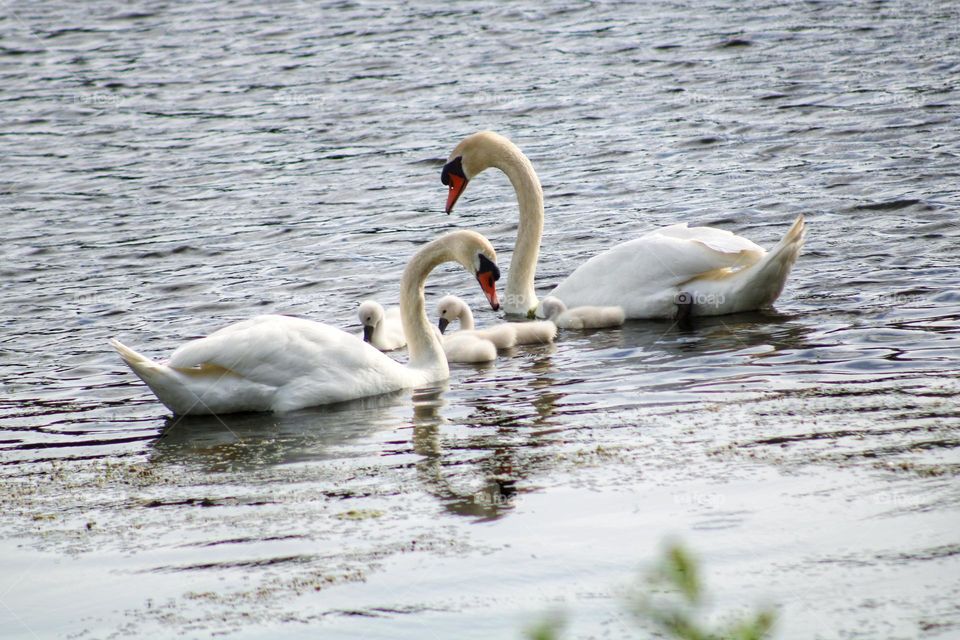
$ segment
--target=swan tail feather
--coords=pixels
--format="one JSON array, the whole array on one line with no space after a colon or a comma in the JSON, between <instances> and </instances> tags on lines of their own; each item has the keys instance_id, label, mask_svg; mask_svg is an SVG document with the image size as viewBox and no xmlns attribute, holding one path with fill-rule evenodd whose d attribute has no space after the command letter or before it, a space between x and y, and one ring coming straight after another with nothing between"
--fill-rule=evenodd
<instances>
[{"instance_id":1,"label":"swan tail feather","mask_svg":"<svg viewBox=\"0 0 960 640\"><path fill-rule=\"evenodd\" d=\"M785 261L792 265L795 261L804 243L806 231L805 218L801 213L797 217L791 227L781 240L768 254L767 258L783 255L780 261Z\"/></svg>"},{"instance_id":2,"label":"swan tail feather","mask_svg":"<svg viewBox=\"0 0 960 640\"><path fill-rule=\"evenodd\" d=\"M199 402L198 397L184 385L181 371L155 361L143 355L128 347L116 339L111 339L110 344L135 374L144 382L163 404L176 414L183 414L190 413ZM201 412L194 410L195 414Z\"/></svg>"},{"instance_id":3,"label":"swan tail feather","mask_svg":"<svg viewBox=\"0 0 960 640\"><path fill-rule=\"evenodd\" d=\"M758 261L741 269L721 268L705 273L682 285L681 291L690 292L694 297L696 308L694 313L698 315L717 315L755 310L772 305L780 295L793 265L796 261L804 244L805 230L804 217L800 214L780 241Z\"/></svg>"},{"instance_id":4,"label":"swan tail feather","mask_svg":"<svg viewBox=\"0 0 960 640\"><path fill-rule=\"evenodd\" d=\"M162 392L173 383L177 383L176 378L176 371L141 354L123 344L119 340L113 339L109 342L124 361L130 368L163 401Z\"/></svg>"},{"instance_id":5,"label":"swan tail feather","mask_svg":"<svg viewBox=\"0 0 960 640\"><path fill-rule=\"evenodd\" d=\"M136 372L142 370L154 369L161 366L149 358L140 354L134 350L128 347L116 339L111 339L110 344L118 353L123 360Z\"/></svg>"},{"instance_id":6,"label":"swan tail feather","mask_svg":"<svg viewBox=\"0 0 960 640\"><path fill-rule=\"evenodd\" d=\"M801 213L795 220L791 227L779 242L759 262L748 269L750 288L755 288L760 307L771 305L780 295L785 285L788 276L794 264L799 256L805 240L806 229L804 217Z\"/></svg>"}]
</instances>

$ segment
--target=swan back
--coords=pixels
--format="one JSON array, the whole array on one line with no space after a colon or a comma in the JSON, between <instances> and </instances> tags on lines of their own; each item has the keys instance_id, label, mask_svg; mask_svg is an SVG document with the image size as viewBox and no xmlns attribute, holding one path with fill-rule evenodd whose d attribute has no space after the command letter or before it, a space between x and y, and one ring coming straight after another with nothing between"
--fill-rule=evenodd
<instances>
[{"instance_id":1,"label":"swan back","mask_svg":"<svg viewBox=\"0 0 960 640\"><path fill-rule=\"evenodd\" d=\"M556 336L557 332L557 325L549 320L544 321L534 321L510 323L515 331L517 344L547 344L552 342Z\"/></svg>"},{"instance_id":2,"label":"swan back","mask_svg":"<svg viewBox=\"0 0 960 640\"><path fill-rule=\"evenodd\" d=\"M489 341L499 349L508 349L518 344L517 335L515 328L511 323L501 323L493 326L480 329L476 329L469 331L462 331L456 333L468 333L485 340Z\"/></svg>"},{"instance_id":3,"label":"swan back","mask_svg":"<svg viewBox=\"0 0 960 640\"><path fill-rule=\"evenodd\" d=\"M444 336L443 345L446 356L449 362L462 363L477 363L494 361L497 355L497 347L489 340L463 332L457 332L448 336Z\"/></svg>"},{"instance_id":4,"label":"swan back","mask_svg":"<svg viewBox=\"0 0 960 640\"><path fill-rule=\"evenodd\" d=\"M285 411L385 393L430 382L427 375L400 365L356 337L329 325L286 316L264 315L230 325L203 338L191 341L174 351L167 363L156 363L115 341L114 346L127 363L167 407L177 415L221 413L244 411Z\"/></svg>"},{"instance_id":5,"label":"swan back","mask_svg":"<svg viewBox=\"0 0 960 640\"><path fill-rule=\"evenodd\" d=\"M782 290L788 274L803 244L804 217L799 216L782 240L769 253L750 241L725 231L703 227L688 227L684 224L670 226L618 245L591 258L580 266L550 293L573 307L589 305L622 306L629 318L670 318L676 314L676 295L680 292L688 293L694 301L693 315L718 315L755 309L772 304Z\"/></svg>"}]
</instances>

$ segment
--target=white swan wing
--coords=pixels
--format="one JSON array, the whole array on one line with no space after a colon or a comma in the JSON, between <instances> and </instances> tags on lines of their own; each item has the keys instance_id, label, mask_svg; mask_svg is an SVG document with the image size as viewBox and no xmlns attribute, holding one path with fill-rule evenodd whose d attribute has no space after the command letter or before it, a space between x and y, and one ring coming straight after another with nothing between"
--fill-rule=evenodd
<instances>
[{"instance_id":1,"label":"white swan wing","mask_svg":"<svg viewBox=\"0 0 960 640\"><path fill-rule=\"evenodd\" d=\"M238 377L250 383L274 389L276 393L269 408L276 410L287 410L389 392L409 385L411 372L361 340L332 326L287 316L270 315L257 317L224 328L204 338L192 341L178 348L171 357L168 365L179 370L209 370L213 373L222 372L226 380Z\"/></svg>"},{"instance_id":2,"label":"white swan wing","mask_svg":"<svg viewBox=\"0 0 960 640\"><path fill-rule=\"evenodd\" d=\"M628 317L669 317L674 311L674 298L678 288L694 280L722 270L733 270L750 266L762 258L765 253L763 249L750 241L725 231L701 227L691 228L681 224L657 230L637 239L623 243L593 257L579 267L549 294L562 300L568 307L591 306L622 306Z\"/></svg>"},{"instance_id":3,"label":"white swan wing","mask_svg":"<svg viewBox=\"0 0 960 640\"><path fill-rule=\"evenodd\" d=\"M253 318L223 328L206 337L191 341L179 347L170 357L168 365L177 369L217 367L265 384L281 384L291 378L308 374L325 360L331 360L339 356L340 346L347 343L347 334L331 326L285 316L267 315ZM357 339L349 336L351 344Z\"/></svg>"},{"instance_id":4,"label":"white swan wing","mask_svg":"<svg viewBox=\"0 0 960 640\"><path fill-rule=\"evenodd\" d=\"M765 253L764 249L748 239L726 230L709 227L688 227L686 223L679 223L653 231L649 235L659 235L669 238L701 244L714 252L728 256L738 255L741 261L746 260L752 257L754 262L762 257ZM715 256L719 260L724 259L720 256Z\"/></svg>"}]
</instances>

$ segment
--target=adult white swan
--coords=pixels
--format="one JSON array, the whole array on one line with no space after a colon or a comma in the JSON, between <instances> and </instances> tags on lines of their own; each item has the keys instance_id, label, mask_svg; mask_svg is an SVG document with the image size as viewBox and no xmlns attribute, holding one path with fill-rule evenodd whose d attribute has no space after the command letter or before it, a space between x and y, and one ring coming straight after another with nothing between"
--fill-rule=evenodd
<instances>
[{"instance_id":1,"label":"adult white swan","mask_svg":"<svg viewBox=\"0 0 960 640\"><path fill-rule=\"evenodd\" d=\"M441 341L428 320L424 299L424 283L430 271L443 262L456 261L477 278L494 310L499 308L495 284L499 276L494 249L482 235L471 231L457 231L445 235L423 246L406 266L401 281L400 305L404 330L409 346L409 366L401 365L357 337L329 325L280 315L267 315L236 323L178 348L167 363L157 363L114 340L110 342L125 361L171 411L180 415L272 410L279 412L367 397L437 382L450 376Z\"/></svg>"},{"instance_id":2,"label":"adult white swan","mask_svg":"<svg viewBox=\"0 0 960 640\"><path fill-rule=\"evenodd\" d=\"M563 301L568 307L593 306L621 306L627 318L670 318L678 312L678 301L685 314L717 315L757 309L772 304L778 297L803 244L804 220L801 214L781 240L769 253L751 241L727 231L705 227L689 228L683 223L658 229L636 239L617 245L583 263L549 294ZM543 318L533 286L544 218L542 187L530 161L510 140L493 132L481 131L466 138L456 146L442 170L441 181L449 187L446 208L450 212L472 178L489 167L496 167L508 176L516 192L520 211L519 228L504 296L504 309L509 314L529 315L535 310Z\"/></svg>"}]
</instances>

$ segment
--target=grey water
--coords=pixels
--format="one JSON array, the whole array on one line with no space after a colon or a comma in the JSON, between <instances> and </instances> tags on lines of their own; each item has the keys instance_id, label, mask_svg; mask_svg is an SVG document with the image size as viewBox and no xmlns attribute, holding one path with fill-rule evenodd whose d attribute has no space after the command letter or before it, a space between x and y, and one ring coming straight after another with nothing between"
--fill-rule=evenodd
<instances>
[{"instance_id":1,"label":"grey water","mask_svg":"<svg viewBox=\"0 0 960 640\"><path fill-rule=\"evenodd\" d=\"M960 291L960 7L949 1L657 3L210 2L10 2L0 13L0 624L9 638L229 637L234 638L512 638L556 611L566 618L565 638L649 637L630 617L624 598L668 540L680 540L698 556L717 616L773 606L780 638L952 638L960 636ZM113 336L158 359L186 340L259 313L288 313L356 329L355 304L368 297L396 304L399 272L419 245L452 228L474 228L490 238L506 268L517 229L517 207L507 178L491 170L473 181L452 216L444 216L440 166L459 139L482 128L511 137L531 158L544 186L547 219L537 278L542 293L597 251L675 221L717 226L771 247L801 212L808 220L807 244L773 310L702 320L690 331L666 322L634 321L612 332L562 333L554 346L514 349L489 366L454 366L448 384L332 408L199 419L174 419L107 346ZM427 284L428 302L455 292L480 309L481 292L461 271L442 267ZM480 325L498 320L487 308L477 313Z\"/></svg>"}]
</instances>

